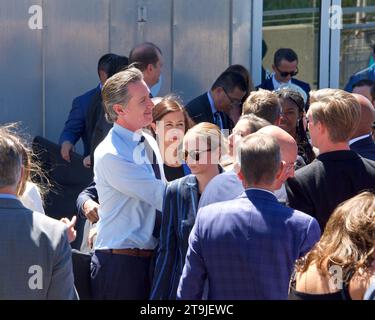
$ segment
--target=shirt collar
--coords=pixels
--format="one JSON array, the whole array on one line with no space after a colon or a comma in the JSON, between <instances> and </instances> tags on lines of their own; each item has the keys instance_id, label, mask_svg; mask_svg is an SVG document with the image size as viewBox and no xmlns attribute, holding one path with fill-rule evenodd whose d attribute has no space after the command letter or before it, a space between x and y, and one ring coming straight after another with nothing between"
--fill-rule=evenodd
<instances>
[{"instance_id":1,"label":"shirt collar","mask_svg":"<svg viewBox=\"0 0 375 320\"><path fill-rule=\"evenodd\" d=\"M349 145L350 145L358 141L362 140L371 136L371 133L364 135L354 138L349 141Z\"/></svg>"},{"instance_id":2,"label":"shirt collar","mask_svg":"<svg viewBox=\"0 0 375 320\"><path fill-rule=\"evenodd\" d=\"M1 194L0 192L0 199L12 199L19 200L17 196L13 194Z\"/></svg>"},{"instance_id":3,"label":"shirt collar","mask_svg":"<svg viewBox=\"0 0 375 320\"><path fill-rule=\"evenodd\" d=\"M267 192L273 195L274 196L276 195L272 192L268 190L259 188L249 188L245 190L255 190Z\"/></svg>"},{"instance_id":4,"label":"shirt collar","mask_svg":"<svg viewBox=\"0 0 375 320\"><path fill-rule=\"evenodd\" d=\"M214 102L214 101L211 95L211 93L212 92L208 91L207 94L211 109L213 115L214 114L218 111L217 110L215 107Z\"/></svg>"},{"instance_id":5,"label":"shirt collar","mask_svg":"<svg viewBox=\"0 0 375 320\"><path fill-rule=\"evenodd\" d=\"M128 141L133 141L135 146L136 145L139 144L140 141L142 136L142 132L143 131L139 130L135 132L129 130L123 127L116 123L114 123L113 128L114 131L120 136Z\"/></svg>"},{"instance_id":6,"label":"shirt collar","mask_svg":"<svg viewBox=\"0 0 375 320\"><path fill-rule=\"evenodd\" d=\"M276 90L280 88L282 84L283 85L286 85L291 83L291 80L287 81L289 82L283 83L282 83L277 80L276 81L275 74L272 75L272 80L274 88L274 90Z\"/></svg>"}]
</instances>

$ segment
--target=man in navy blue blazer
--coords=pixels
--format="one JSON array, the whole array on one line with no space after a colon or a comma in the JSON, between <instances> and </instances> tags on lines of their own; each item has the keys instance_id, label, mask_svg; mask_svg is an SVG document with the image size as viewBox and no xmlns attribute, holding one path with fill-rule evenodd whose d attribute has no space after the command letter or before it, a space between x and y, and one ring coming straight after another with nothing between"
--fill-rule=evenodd
<instances>
[{"instance_id":1,"label":"man in navy blue blazer","mask_svg":"<svg viewBox=\"0 0 375 320\"><path fill-rule=\"evenodd\" d=\"M375 143L372 137L372 125L375 120L375 110L371 102L365 97L361 95L352 93L359 103L361 110L361 115L359 124L356 130L352 136L352 138L349 142L350 150L354 151L363 157L371 160L375 160Z\"/></svg>"},{"instance_id":2,"label":"man in navy blue blazer","mask_svg":"<svg viewBox=\"0 0 375 320\"><path fill-rule=\"evenodd\" d=\"M303 213L286 207L278 202L273 192L281 186L286 176L286 163L281 161L280 148L275 138L265 134L255 133L244 138L240 150L241 166L239 176L245 187L245 192L236 199L207 206L199 210L195 224L189 238L189 247L177 294L178 299L201 299L205 280L209 279L208 299L219 300L248 299L287 299L289 282L296 259L306 254L320 238L320 230L317 220Z\"/></svg>"},{"instance_id":3,"label":"man in navy blue blazer","mask_svg":"<svg viewBox=\"0 0 375 320\"><path fill-rule=\"evenodd\" d=\"M115 54L109 53L101 57L98 62L98 74L100 81L98 86L75 98L72 103L72 108L59 139L59 143L61 146L60 152L63 159L70 162L70 154L73 150L75 145L81 137L84 147L84 156L88 155L90 151L90 139L86 127L86 117L88 109L94 96L100 93L101 87L107 79L107 75L111 64L110 63Z\"/></svg>"},{"instance_id":4,"label":"man in navy blue blazer","mask_svg":"<svg viewBox=\"0 0 375 320\"><path fill-rule=\"evenodd\" d=\"M290 83L294 84L298 86L305 91L307 98L307 102L305 106L307 112L309 101L309 93L311 89L309 84L294 78L292 78L298 74L298 57L295 51L289 48L281 48L276 51L274 55L274 62L272 66L274 73L271 77L263 81L261 85L257 87L257 89L261 88L262 89L273 91L279 89L283 85Z\"/></svg>"},{"instance_id":5,"label":"man in navy blue blazer","mask_svg":"<svg viewBox=\"0 0 375 320\"><path fill-rule=\"evenodd\" d=\"M355 84L361 80L366 80L364 79L375 81L375 63L372 64L372 65L358 72L351 76L349 80L344 89L345 91L352 92ZM375 44L372 44L371 47L373 54L374 60L375 58Z\"/></svg>"}]
</instances>

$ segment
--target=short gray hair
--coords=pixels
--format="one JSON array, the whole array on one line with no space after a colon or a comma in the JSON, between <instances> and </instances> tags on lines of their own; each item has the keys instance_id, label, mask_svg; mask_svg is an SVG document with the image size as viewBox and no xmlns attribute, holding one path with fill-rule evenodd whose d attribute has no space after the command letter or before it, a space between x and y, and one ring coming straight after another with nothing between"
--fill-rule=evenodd
<instances>
[{"instance_id":1,"label":"short gray hair","mask_svg":"<svg viewBox=\"0 0 375 320\"><path fill-rule=\"evenodd\" d=\"M254 114L245 114L247 115L242 115L239 120L239 121L243 120L247 122L248 130L249 128L250 133L254 133L260 129L269 125L271 125L271 123L264 119L259 117Z\"/></svg>"},{"instance_id":2,"label":"short gray hair","mask_svg":"<svg viewBox=\"0 0 375 320\"><path fill-rule=\"evenodd\" d=\"M259 133L253 133L243 139L240 146L241 171L245 180L249 185L263 183L269 185L273 183L280 166L281 158L279 145L276 139L271 136Z\"/></svg>"},{"instance_id":3,"label":"short gray hair","mask_svg":"<svg viewBox=\"0 0 375 320\"><path fill-rule=\"evenodd\" d=\"M20 147L16 144L14 140L9 137L5 135L0 135L0 188L12 186L16 186L20 180L22 163L22 151Z\"/></svg>"},{"instance_id":4,"label":"short gray hair","mask_svg":"<svg viewBox=\"0 0 375 320\"><path fill-rule=\"evenodd\" d=\"M123 71L117 73L108 79L105 83L102 90L102 98L104 106L105 114L106 118L108 122L112 123L116 121L118 117L117 113L113 109L114 104L120 104L126 106L129 101L131 97L128 91L128 87L130 83L135 83L143 80L143 76L142 72L138 69L132 66L129 67L129 68Z\"/></svg>"}]
</instances>

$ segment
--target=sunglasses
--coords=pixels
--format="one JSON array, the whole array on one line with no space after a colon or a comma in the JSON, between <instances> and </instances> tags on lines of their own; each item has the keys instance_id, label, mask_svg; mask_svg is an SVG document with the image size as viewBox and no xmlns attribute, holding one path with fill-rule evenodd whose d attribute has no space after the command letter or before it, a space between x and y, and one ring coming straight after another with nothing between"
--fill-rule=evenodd
<instances>
[{"instance_id":1,"label":"sunglasses","mask_svg":"<svg viewBox=\"0 0 375 320\"><path fill-rule=\"evenodd\" d=\"M284 78L288 76L289 74L292 77L296 76L298 73L299 71L297 66L297 69L295 71L291 72L287 72L281 71L276 65L276 68L280 74L280 76Z\"/></svg>"},{"instance_id":2,"label":"sunglasses","mask_svg":"<svg viewBox=\"0 0 375 320\"><path fill-rule=\"evenodd\" d=\"M191 159L198 162L200 159L200 154L206 152L210 152L211 150L212 149L208 149L206 150L200 150L202 151L196 150L188 151L186 150L183 152L185 161L187 161L187 158L190 156Z\"/></svg>"}]
</instances>

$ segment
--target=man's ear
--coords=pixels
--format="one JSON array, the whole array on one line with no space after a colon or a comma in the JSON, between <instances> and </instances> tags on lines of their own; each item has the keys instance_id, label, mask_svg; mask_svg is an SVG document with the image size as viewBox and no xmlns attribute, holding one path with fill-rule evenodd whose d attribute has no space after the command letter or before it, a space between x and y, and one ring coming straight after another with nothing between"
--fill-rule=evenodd
<instances>
[{"instance_id":1,"label":"man's ear","mask_svg":"<svg viewBox=\"0 0 375 320\"><path fill-rule=\"evenodd\" d=\"M286 162L282 160L280 163L279 169L278 170L276 174L275 180L279 180L282 176L283 178L286 168Z\"/></svg>"},{"instance_id":2,"label":"man's ear","mask_svg":"<svg viewBox=\"0 0 375 320\"><path fill-rule=\"evenodd\" d=\"M146 72L151 73L152 73L152 72L154 68L155 67L151 64L148 64L146 68Z\"/></svg>"},{"instance_id":3,"label":"man's ear","mask_svg":"<svg viewBox=\"0 0 375 320\"><path fill-rule=\"evenodd\" d=\"M237 175L239 179L239 180L243 182L244 180L244 176L240 168L237 173Z\"/></svg>"},{"instance_id":4,"label":"man's ear","mask_svg":"<svg viewBox=\"0 0 375 320\"><path fill-rule=\"evenodd\" d=\"M276 73L276 68L274 64L272 64L272 68L274 72L275 71Z\"/></svg>"},{"instance_id":5,"label":"man's ear","mask_svg":"<svg viewBox=\"0 0 375 320\"><path fill-rule=\"evenodd\" d=\"M281 186L286 180L286 162L281 160L279 168L275 176L275 178L273 184L273 185L275 189L279 189Z\"/></svg>"},{"instance_id":6,"label":"man's ear","mask_svg":"<svg viewBox=\"0 0 375 320\"><path fill-rule=\"evenodd\" d=\"M113 106L113 110L116 114L120 116L121 115L125 115L126 113L126 108L123 108L123 106L119 104L114 104Z\"/></svg>"}]
</instances>

